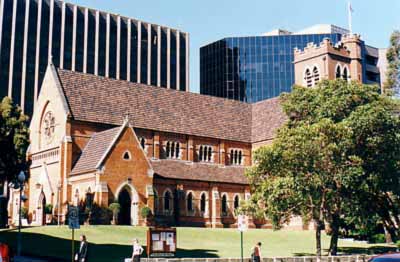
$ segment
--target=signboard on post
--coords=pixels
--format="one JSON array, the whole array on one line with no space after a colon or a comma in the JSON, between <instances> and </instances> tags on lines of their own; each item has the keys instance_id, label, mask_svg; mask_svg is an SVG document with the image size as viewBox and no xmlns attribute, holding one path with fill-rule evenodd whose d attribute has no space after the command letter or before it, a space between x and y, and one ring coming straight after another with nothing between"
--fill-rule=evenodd
<instances>
[{"instance_id":1,"label":"signboard on post","mask_svg":"<svg viewBox=\"0 0 400 262\"><path fill-rule=\"evenodd\" d=\"M70 206L68 212L68 225L70 229L78 229L80 228L79 219L79 212L78 207L72 206Z\"/></svg>"},{"instance_id":2,"label":"signboard on post","mask_svg":"<svg viewBox=\"0 0 400 262\"><path fill-rule=\"evenodd\" d=\"M68 211L68 225L71 230L72 228L72 235L71 244L72 248L71 253L71 261L74 262L74 260L76 260L74 256L75 251L74 248L74 230L80 228L79 219L79 211L78 207L73 206L69 206Z\"/></svg>"},{"instance_id":3,"label":"signboard on post","mask_svg":"<svg viewBox=\"0 0 400 262\"><path fill-rule=\"evenodd\" d=\"M176 228L149 228L147 232L147 251L148 257L175 257L176 252L177 248L177 241Z\"/></svg>"},{"instance_id":4,"label":"signboard on post","mask_svg":"<svg viewBox=\"0 0 400 262\"><path fill-rule=\"evenodd\" d=\"M238 226L238 230L240 231L241 249L241 262L243 262L243 232L248 230L248 217L245 215L238 215L238 220L237 224Z\"/></svg>"},{"instance_id":5,"label":"signboard on post","mask_svg":"<svg viewBox=\"0 0 400 262\"><path fill-rule=\"evenodd\" d=\"M238 230L241 232L247 231L248 227L248 217L245 215L239 215L238 217L238 221L237 226L238 224Z\"/></svg>"}]
</instances>

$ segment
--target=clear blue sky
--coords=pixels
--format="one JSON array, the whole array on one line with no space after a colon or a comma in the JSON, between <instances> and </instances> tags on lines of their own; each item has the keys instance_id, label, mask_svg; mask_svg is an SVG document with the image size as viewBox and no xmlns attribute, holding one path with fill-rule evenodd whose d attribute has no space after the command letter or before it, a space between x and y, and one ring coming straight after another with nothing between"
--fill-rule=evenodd
<instances>
[{"instance_id":1,"label":"clear blue sky","mask_svg":"<svg viewBox=\"0 0 400 262\"><path fill-rule=\"evenodd\" d=\"M290 31L296 31L314 24L333 24L347 28L347 0L204 0L66 0L81 5L131 17L148 22L177 28L190 34L190 89L194 92L199 92L199 47L224 37L233 36L258 35L276 28L286 29ZM400 0L352 0L353 14L353 31L360 34L367 44L378 47L386 47L391 32L395 29L400 29Z\"/></svg>"}]
</instances>

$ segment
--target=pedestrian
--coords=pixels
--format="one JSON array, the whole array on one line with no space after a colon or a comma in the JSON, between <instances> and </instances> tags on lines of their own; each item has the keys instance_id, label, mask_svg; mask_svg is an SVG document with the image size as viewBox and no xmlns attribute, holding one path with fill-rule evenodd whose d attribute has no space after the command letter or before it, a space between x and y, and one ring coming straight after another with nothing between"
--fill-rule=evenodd
<instances>
[{"instance_id":1,"label":"pedestrian","mask_svg":"<svg viewBox=\"0 0 400 262\"><path fill-rule=\"evenodd\" d=\"M78 251L75 256L75 261L80 262L87 262L87 256L88 246L87 239L85 235L81 235L80 238L80 246Z\"/></svg>"},{"instance_id":2,"label":"pedestrian","mask_svg":"<svg viewBox=\"0 0 400 262\"><path fill-rule=\"evenodd\" d=\"M133 242L133 249L132 258L132 262L140 262L140 258L142 253L143 253L144 249L142 247L139 243L138 239L134 239Z\"/></svg>"},{"instance_id":3,"label":"pedestrian","mask_svg":"<svg viewBox=\"0 0 400 262\"><path fill-rule=\"evenodd\" d=\"M261 260L261 242L258 242L254 247L252 251L251 258L252 256L252 262L260 262Z\"/></svg>"}]
</instances>

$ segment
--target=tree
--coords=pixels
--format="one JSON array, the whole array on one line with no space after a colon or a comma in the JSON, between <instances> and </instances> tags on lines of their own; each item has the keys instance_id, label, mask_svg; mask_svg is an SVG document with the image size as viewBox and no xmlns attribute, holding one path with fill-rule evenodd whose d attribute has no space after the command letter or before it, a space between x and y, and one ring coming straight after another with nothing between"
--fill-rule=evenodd
<instances>
[{"instance_id":1,"label":"tree","mask_svg":"<svg viewBox=\"0 0 400 262\"><path fill-rule=\"evenodd\" d=\"M8 97L5 97L0 104L0 179L0 185L3 185L4 190L8 190L7 183L10 182L15 181L19 172L24 171L27 175L29 164L26 157L26 152L29 145L29 140L28 117L24 115L19 107L13 104L12 100ZM7 199L3 199L0 204L1 211L0 223L0 227L5 227L7 220L7 209L6 207Z\"/></svg>"},{"instance_id":2,"label":"tree","mask_svg":"<svg viewBox=\"0 0 400 262\"><path fill-rule=\"evenodd\" d=\"M118 202L114 202L109 205L109 209L112 211L113 217L112 224L116 225L118 223L117 218L118 220L118 215L120 211L121 207L119 203Z\"/></svg>"},{"instance_id":3,"label":"tree","mask_svg":"<svg viewBox=\"0 0 400 262\"><path fill-rule=\"evenodd\" d=\"M400 31L395 30L392 34L390 38L390 46L387 51L386 55L387 59L387 78L384 84L384 93L391 93L399 95L400 87Z\"/></svg>"},{"instance_id":4,"label":"tree","mask_svg":"<svg viewBox=\"0 0 400 262\"><path fill-rule=\"evenodd\" d=\"M331 233L330 254L336 255L340 227L346 222L346 218L362 223L376 214L386 223L387 228L393 232L398 224L393 214L398 214L394 199L399 193L400 136L400 122L396 115L397 105L393 100L379 94L379 87L338 80L329 81L324 80L315 88L294 87L292 92L281 96L283 109L289 120L278 132L275 140L271 145L258 149L254 155L255 164L247 173L253 191L252 206L249 210L261 209L277 228L290 220L293 215L300 215L307 221L313 221L316 227L316 243L317 255L321 256L321 230L327 225Z\"/></svg>"}]
</instances>

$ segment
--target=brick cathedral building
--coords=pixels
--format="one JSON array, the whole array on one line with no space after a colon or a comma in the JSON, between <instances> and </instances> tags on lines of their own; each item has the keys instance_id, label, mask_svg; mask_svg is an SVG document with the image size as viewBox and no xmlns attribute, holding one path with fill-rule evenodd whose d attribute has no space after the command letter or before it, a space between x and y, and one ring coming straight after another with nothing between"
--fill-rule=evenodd
<instances>
[{"instance_id":1,"label":"brick cathedral building","mask_svg":"<svg viewBox=\"0 0 400 262\"><path fill-rule=\"evenodd\" d=\"M31 123L31 143L28 156L32 159L28 192L28 203L31 225L45 225L44 209L47 203L54 206L54 216L59 209L63 221L69 204L76 205L83 202L91 202L103 206L119 201L121 207L119 224L141 225L145 222L140 215L140 211L145 205L153 211L155 223L187 226L226 227L235 226L236 218L234 210L238 207L241 200L249 199L251 192L245 176L245 168L252 165L252 153L256 148L271 143L276 131L286 120L277 97L252 104L208 96L149 86L141 84L59 69L49 64ZM295 50L296 83L312 87L321 79L345 78L360 81L362 65L358 55L358 36L344 38L343 44L334 47L327 39L318 46L311 44L303 51ZM17 212L18 194L14 193L10 200L10 214L15 219ZM305 228L300 219L292 219L291 228ZM269 226L267 221L252 220L253 226L262 227Z\"/></svg>"}]
</instances>

